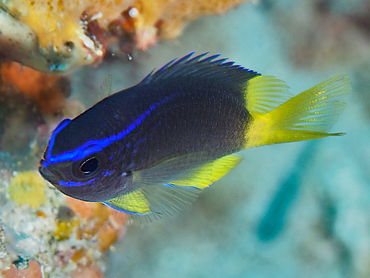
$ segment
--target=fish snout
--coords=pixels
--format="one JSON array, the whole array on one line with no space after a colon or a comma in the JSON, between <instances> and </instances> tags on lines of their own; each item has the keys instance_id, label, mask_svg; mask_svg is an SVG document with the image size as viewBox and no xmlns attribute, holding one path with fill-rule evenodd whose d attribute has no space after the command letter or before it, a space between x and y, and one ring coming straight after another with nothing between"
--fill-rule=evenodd
<instances>
[{"instance_id":1,"label":"fish snout","mask_svg":"<svg viewBox=\"0 0 370 278\"><path fill-rule=\"evenodd\" d=\"M40 161L39 172L44 179L48 181L54 185L57 183L57 180L54 174L48 169L49 165L45 160L42 160Z\"/></svg>"}]
</instances>

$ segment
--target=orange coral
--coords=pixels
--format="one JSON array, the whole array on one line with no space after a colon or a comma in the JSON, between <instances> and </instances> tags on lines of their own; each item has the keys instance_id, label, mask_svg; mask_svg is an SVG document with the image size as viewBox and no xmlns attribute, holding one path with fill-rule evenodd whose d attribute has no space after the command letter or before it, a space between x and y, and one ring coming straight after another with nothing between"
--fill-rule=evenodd
<instances>
[{"instance_id":1,"label":"orange coral","mask_svg":"<svg viewBox=\"0 0 370 278\"><path fill-rule=\"evenodd\" d=\"M0 271L1 277L8 278L22 278L27 277L38 278L42 278L43 276L41 270L40 264L36 261L35 260L31 260L29 261L29 265L27 268L23 269L18 269L12 264L9 269Z\"/></svg>"},{"instance_id":2,"label":"orange coral","mask_svg":"<svg viewBox=\"0 0 370 278\"><path fill-rule=\"evenodd\" d=\"M16 15L20 20L32 28L39 36L40 41L39 43L41 48L55 47L59 51L66 47L66 42L72 42L79 46L81 38L85 35L86 30L84 30L81 20L81 16L86 12L98 20L101 27L105 28L108 23L119 16L120 11L124 11L128 7L133 4L134 0L82 0L76 1L54 0L40 0L36 2L29 0L10 1L7 7L11 13Z\"/></svg>"},{"instance_id":3,"label":"orange coral","mask_svg":"<svg viewBox=\"0 0 370 278\"><path fill-rule=\"evenodd\" d=\"M41 0L36 2L29 0L19 0L17 1L5 1L5 3L0 3L0 7L7 10L12 17L7 17L4 13L0 13L0 29L14 29L14 32L0 32L0 41L4 45L14 45L13 41L19 41L17 48L24 48L23 52L27 53L27 65L43 71L63 72L77 66L89 64L102 59L105 51L105 37L101 29L111 21L119 16L121 12L134 2L131 0L85 0L75 1L53 0ZM32 30L27 30L27 35L20 37L23 30L28 27ZM13 55L13 59L20 62L23 60ZM7 48L0 45L0 49ZM12 49L8 54L11 56ZM7 40L8 36L12 40ZM32 57L28 57L30 52Z\"/></svg>"},{"instance_id":4,"label":"orange coral","mask_svg":"<svg viewBox=\"0 0 370 278\"><path fill-rule=\"evenodd\" d=\"M99 248L100 246L100 251L103 252L107 251L112 244L116 241L118 237L117 228L115 227L110 223L106 225L105 225L101 231L99 235L98 242Z\"/></svg>"},{"instance_id":5,"label":"orange coral","mask_svg":"<svg viewBox=\"0 0 370 278\"><path fill-rule=\"evenodd\" d=\"M43 73L27 67L15 62L1 62L0 67L0 117L2 120L0 127L0 149L13 154L18 154L28 152L32 146L32 151L37 152L41 152L45 146L51 127L49 124L59 120L61 116L75 116L77 111L67 99L71 92L70 79L65 76L60 76Z\"/></svg>"},{"instance_id":6,"label":"orange coral","mask_svg":"<svg viewBox=\"0 0 370 278\"><path fill-rule=\"evenodd\" d=\"M139 0L129 9L127 13L123 14L126 19L121 23L121 27L130 32L134 30L136 45L138 49L145 50L156 42L159 36L163 38L173 39L179 35L187 22L201 16L216 14L222 14L241 3L249 0L190 0L160 0L156 1L148 0ZM128 23L132 22L133 27Z\"/></svg>"},{"instance_id":7,"label":"orange coral","mask_svg":"<svg viewBox=\"0 0 370 278\"><path fill-rule=\"evenodd\" d=\"M43 73L21 65L15 62L7 62L0 65L0 74L2 81L2 86L1 90L5 91L7 87L11 86L16 89L22 92L37 103L41 111L45 114L61 114L62 110L65 106L65 100L70 92L69 81L65 77Z\"/></svg>"},{"instance_id":8,"label":"orange coral","mask_svg":"<svg viewBox=\"0 0 370 278\"><path fill-rule=\"evenodd\" d=\"M96 237L98 243L97 248L102 252L106 251L116 240L119 236L124 226L127 217L117 217L117 212L100 203L92 203L80 201L73 198L67 197L67 205L73 210L75 214L80 216L86 222L81 222L77 235L77 238L89 240ZM75 258L81 257L81 252L78 251Z\"/></svg>"},{"instance_id":9,"label":"orange coral","mask_svg":"<svg viewBox=\"0 0 370 278\"><path fill-rule=\"evenodd\" d=\"M92 264L88 266L82 266L80 267L76 270L71 273L71 278L83 278L87 277L92 278L104 278L104 275L101 269L95 265L93 264Z\"/></svg>"},{"instance_id":10,"label":"orange coral","mask_svg":"<svg viewBox=\"0 0 370 278\"><path fill-rule=\"evenodd\" d=\"M8 58L25 64L36 69L49 72L64 72L75 67L101 61L105 52L107 40L105 33L119 34L114 26L118 26L127 32L124 37L130 43L134 40L138 49L144 50L151 46L160 38L167 38L172 39L178 36L187 22L201 16L213 14L221 14L247 0L136 0L83 0L79 1L49 0L32 1L27 0L0 2L0 8L6 9L10 14L0 13L0 49Z\"/></svg>"}]
</instances>

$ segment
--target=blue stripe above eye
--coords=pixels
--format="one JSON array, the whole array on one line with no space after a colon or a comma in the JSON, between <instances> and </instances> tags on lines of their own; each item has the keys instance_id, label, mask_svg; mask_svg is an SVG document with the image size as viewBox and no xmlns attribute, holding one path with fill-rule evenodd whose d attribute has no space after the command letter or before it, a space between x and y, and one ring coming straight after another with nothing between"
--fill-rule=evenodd
<instances>
[{"instance_id":1,"label":"blue stripe above eye","mask_svg":"<svg viewBox=\"0 0 370 278\"><path fill-rule=\"evenodd\" d=\"M51 136L49 141L48 152L47 156L49 156L54 145L56 135L63 129L71 122L71 119L65 119L61 122L60 122L53 132Z\"/></svg>"},{"instance_id":2,"label":"blue stripe above eye","mask_svg":"<svg viewBox=\"0 0 370 278\"><path fill-rule=\"evenodd\" d=\"M81 146L73 150L62 153L56 156L52 156L51 152L55 143L55 139L59 132L67 126L71 120L65 120L56 128L51 137L49 143L48 150L46 155L46 159L48 163L53 164L61 162L70 161L77 161L86 157L87 156L100 151L114 142L120 140L124 138L139 126L142 122L157 106L166 102L171 99L168 97L152 105L142 114L130 125L123 131L105 138L97 140L91 140L87 142Z\"/></svg>"}]
</instances>

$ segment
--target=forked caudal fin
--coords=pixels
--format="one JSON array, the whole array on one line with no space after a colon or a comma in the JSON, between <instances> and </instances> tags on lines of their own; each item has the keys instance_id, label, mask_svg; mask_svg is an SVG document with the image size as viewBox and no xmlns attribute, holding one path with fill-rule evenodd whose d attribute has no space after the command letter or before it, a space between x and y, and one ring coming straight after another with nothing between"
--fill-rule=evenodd
<instances>
[{"instance_id":1,"label":"forked caudal fin","mask_svg":"<svg viewBox=\"0 0 370 278\"><path fill-rule=\"evenodd\" d=\"M280 80L267 76L258 76L248 81L245 95L246 105L251 117L249 126L246 135L246 148L254 147L264 145L305 140L322 138L328 136L335 136L344 134L342 133L327 133L345 107L345 103L337 101L337 98L350 93L351 92L350 79L345 75L337 75L290 99L282 103L288 96L287 87Z\"/></svg>"}]
</instances>

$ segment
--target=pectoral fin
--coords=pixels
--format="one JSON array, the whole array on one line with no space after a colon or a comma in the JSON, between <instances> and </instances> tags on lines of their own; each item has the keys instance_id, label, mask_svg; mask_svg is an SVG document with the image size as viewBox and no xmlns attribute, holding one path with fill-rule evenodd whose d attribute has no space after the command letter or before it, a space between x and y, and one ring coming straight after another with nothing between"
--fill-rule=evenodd
<instances>
[{"instance_id":1,"label":"pectoral fin","mask_svg":"<svg viewBox=\"0 0 370 278\"><path fill-rule=\"evenodd\" d=\"M189 206L201 192L203 189L208 187L227 173L241 161L241 157L234 155L229 155L218 159L204 163L196 168L185 169L180 173L168 174L172 172L167 167L161 168L164 166L169 166L168 161L154 167L155 169L143 170L143 173L134 173L134 187L139 188L130 193L118 197L105 202L105 204L117 210L131 214L134 219L138 219L140 222L159 218L163 216L169 216ZM159 175L153 177L153 183L149 185L150 175L156 173ZM178 169L183 167L177 165L173 166ZM175 164L180 161L171 160Z\"/></svg>"}]
</instances>

